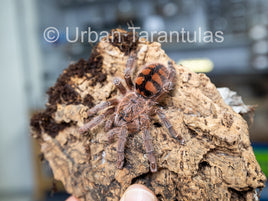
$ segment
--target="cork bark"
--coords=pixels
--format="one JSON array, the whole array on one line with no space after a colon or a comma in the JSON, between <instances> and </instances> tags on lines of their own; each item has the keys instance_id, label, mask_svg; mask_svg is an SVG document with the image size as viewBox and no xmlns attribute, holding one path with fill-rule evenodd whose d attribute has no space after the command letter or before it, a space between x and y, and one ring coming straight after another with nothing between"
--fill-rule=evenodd
<instances>
[{"instance_id":1,"label":"cork bark","mask_svg":"<svg viewBox=\"0 0 268 201\"><path fill-rule=\"evenodd\" d=\"M109 145L103 123L92 129L85 134L80 134L78 128L88 121L86 111L99 102L118 95L117 91L113 84L113 77L122 77L125 69L129 51L132 50L137 51L137 66L132 75L134 80L138 70L145 64L157 62L166 65L170 59L162 49L160 44L155 42L137 41L129 43L130 37L127 33L121 30L125 37L123 41L111 42L103 40L97 44L88 60L81 60L69 66L58 79L56 83L48 92L49 98L45 111L33 115L31 123L33 136L38 139L42 152L52 168L55 179L62 181L68 193L72 194L82 201L101 200L106 201L119 200L127 187L134 183L144 184L156 194L159 200L258 200L257 191L265 186L266 178L256 160L250 142L247 122L229 106L225 103L215 86L205 74L197 74L182 66L175 65L177 76L174 92L164 99L164 111L177 132L182 134L185 140L185 145L181 145L176 139L172 138L156 115L151 122L151 134L156 156L158 169L155 174L150 172L141 133L129 134L125 151L125 162L123 170L116 169L117 154L116 149L117 138Z\"/></svg>"}]
</instances>

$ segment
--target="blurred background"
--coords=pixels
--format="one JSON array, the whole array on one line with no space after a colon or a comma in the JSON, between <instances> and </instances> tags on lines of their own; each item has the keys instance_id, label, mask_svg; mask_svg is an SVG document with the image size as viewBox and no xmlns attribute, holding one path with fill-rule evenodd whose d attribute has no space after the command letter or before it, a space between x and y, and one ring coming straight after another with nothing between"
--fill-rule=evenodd
<instances>
[{"instance_id":1,"label":"blurred background","mask_svg":"<svg viewBox=\"0 0 268 201\"><path fill-rule=\"evenodd\" d=\"M92 44L79 42L71 43L67 41L65 28L68 26L74 37L76 27L85 32L89 26L95 32L107 31L117 27L127 28L127 23L133 22L136 27L141 27L141 31L179 31L183 28L192 34L200 28L213 32L220 31L224 32L224 41L220 43L182 43L172 42L162 43L162 47L172 59L179 63L187 62L196 72L205 72L217 87L228 87L242 96L246 105L257 105L254 122L250 129L250 136L256 156L264 172L268 176L268 20L268 0L122 0L0 0L0 9L0 87L1 91L0 106L0 201L31 200L54 200L63 201L67 196L60 184L53 183L52 174L46 162L40 162L39 148L35 141L31 138L29 130L29 120L32 113L44 108L47 99L46 92L49 86L53 85L59 75L70 63L82 58L88 59L92 48ZM59 39L52 44L44 40L43 33L46 28L53 26L59 30ZM268 192L267 188L262 192L261 200L268 200ZM51 193L56 186L59 190L52 198ZM205 67L197 69L193 68L198 65Z\"/></svg>"}]
</instances>

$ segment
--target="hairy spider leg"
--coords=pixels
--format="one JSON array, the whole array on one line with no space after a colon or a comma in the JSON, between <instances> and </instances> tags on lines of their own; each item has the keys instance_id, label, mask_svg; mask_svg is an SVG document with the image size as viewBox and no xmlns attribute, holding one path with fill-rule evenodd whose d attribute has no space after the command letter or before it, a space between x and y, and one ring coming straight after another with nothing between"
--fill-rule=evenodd
<instances>
[{"instance_id":1,"label":"hairy spider leg","mask_svg":"<svg viewBox=\"0 0 268 201\"><path fill-rule=\"evenodd\" d=\"M88 110L87 114L89 117L108 107L116 105L119 103L118 99L111 99L106 101L99 103L101 104L96 105L92 108ZM101 117L97 117L92 120L86 124L80 129L82 133L86 131L95 126L95 121L98 125L99 120L100 122L102 117L103 119L103 115L99 116ZM125 95L126 91L126 89L122 84L121 82L117 77L114 81L115 86L116 86L123 95ZM105 125L105 130L106 132L111 128L114 121L114 119L115 115L112 115L108 120ZM88 128L87 130L84 129ZM84 131L82 130L86 130Z\"/></svg>"},{"instance_id":2,"label":"hairy spider leg","mask_svg":"<svg viewBox=\"0 0 268 201\"><path fill-rule=\"evenodd\" d=\"M120 133L121 128L120 127L116 127L112 129L107 133L108 137L106 138L108 138L108 142L111 143L114 136L115 135L119 133Z\"/></svg>"},{"instance_id":3,"label":"hairy spider leg","mask_svg":"<svg viewBox=\"0 0 268 201\"><path fill-rule=\"evenodd\" d=\"M114 122L115 116L115 114L112 114L106 122L105 121L104 131L107 132L112 128Z\"/></svg>"},{"instance_id":4,"label":"hairy spider leg","mask_svg":"<svg viewBox=\"0 0 268 201\"><path fill-rule=\"evenodd\" d=\"M156 160L154 154L154 148L152 142L152 140L150 134L150 121L147 115L143 115L141 116L140 116L142 124L142 128L141 129L143 132L143 138L144 144L150 165L150 168L151 172L157 172L157 167Z\"/></svg>"},{"instance_id":5,"label":"hairy spider leg","mask_svg":"<svg viewBox=\"0 0 268 201\"><path fill-rule=\"evenodd\" d=\"M168 79L172 81L173 82L176 76L176 71L171 61L168 61L169 75Z\"/></svg>"},{"instance_id":6,"label":"hairy spider leg","mask_svg":"<svg viewBox=\"0 0 268 201\"><path fill-rule=\"evenodd\" d=\"M127 134L127 127L126 125L122 125L118 138L117 147L117 152L118 156L117 165L118 169L122 169L123 167L125 155L124 157L124 151L126 142Z\"/></svg>"},{"instance_id":7,"label":"hairy spider leg","mask_svg":"<svg viewBox=\"0 0 268 201\"><path fill-rule=\"evenodd\" d=\"M79 132L82 133L83 133L89 130L99 124L103 121L104 121L106 116L111 114L115 111L115 107L111 107L113 108L110 108L102 114L98 116L97 116L90 121L83 125L83 126L79 128Z\"/></svg>"},{"instance_id":8,"label":"hairy spider leg","mask_svg":"<svg viewBox=\"0 0 268 201\"><path fill-rule=\"evenodd\" d=\"M131 122L128 123L127 126L129 133L134 133L140 131L140 126L139 119L137 118L135 119Z\"/></svg>"},{"instance_id":9,"label":"hairy spider leg","mask_svg":"<svg viewBox=\"0 0 268 201\"><path fill-rule=\"evenodd\" d=\"M183 137L175 131L175 130L170 122L167 118L165 114L159 109L160 110L156 110L158 111L156 112L158 116L168 130L172 137L176 138L180 143L181 144L183 145L185 143Z\"/></svg>"},{"instance_id":10,"label":"hairy spider leg","mask_svg":"<svg viewBox=\"0 0 268 201\"><path fill-rule=\"evenodd\" d=\"M166 92L168 92L172 90L174 86L174 80L176 76L176 72L174 67L171 61L168 61L168 70L169 68L168 82L166 82L163 86L163 90Z\"/></svg>"},{"instance_id":11,"label":"hairy spider leg","mask_svg":"<svg viewBox=\"0 0 268 201\"><path fill-rule=\"evenodd\" d=\"M110 106L117 105L119 103L118 99L109 99L111 100L104 101L96 105L88 110L87 113L88 117L95 115L95 114L104 109Z\"/></svg>"},{"instance_id":12,"label":"hairy spider leg","mask_svg":"<svg viewBox=\"0 0 268 201\"><path fill-rule=\"evenodd\" d=\"M121 94L125 95L127 90L126 89L123 85L120 79L119 78L115 78L114 81L115 86L117 87Z\"/></svg>"},{"instance_id":13,"label":"hairy spider leg","mask_svg":"<svg viewBox=\"0 0 268 201\"><path fill-rule=\"evenodd\" d=\"M133 69L136 65L136 61L137 53L134 51L133 50L130 54L130 55L127 61L125 73L124 75L125 81L129 89L129 90L133 90L133 86L134 86L133 82L131 78L131 74L133 70Z\"/></svg>"}]
</instances>

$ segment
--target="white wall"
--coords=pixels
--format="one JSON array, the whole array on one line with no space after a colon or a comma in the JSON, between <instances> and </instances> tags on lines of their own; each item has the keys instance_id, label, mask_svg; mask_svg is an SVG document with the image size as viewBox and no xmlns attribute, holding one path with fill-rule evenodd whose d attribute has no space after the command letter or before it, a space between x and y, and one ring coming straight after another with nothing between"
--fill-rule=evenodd
<instances>
[{"instance_id":1,"label":"white wall","mask_svg":"<svg viewBox=\"0 0 268 201\"><path fill-rule=\"evenodd\" d=\"M36 40L36 19L34 16L33 0L1 0L0 13L0 201L3 195L9 195L21 193L24 194L31 193L34 185L32 162L31 137L29 133L29 103L38 102L41 96L40 66L40 62Z\"/></svg>"}]
</instances>

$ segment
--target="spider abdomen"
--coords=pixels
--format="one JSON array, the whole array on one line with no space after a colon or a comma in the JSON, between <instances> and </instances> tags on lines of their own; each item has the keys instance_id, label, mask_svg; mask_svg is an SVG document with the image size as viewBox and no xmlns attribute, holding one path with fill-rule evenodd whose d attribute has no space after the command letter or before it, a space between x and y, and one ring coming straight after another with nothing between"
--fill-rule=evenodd
<instances>
[{"instance_id":1,"label":"spider abdomen","mask_svg":"<svg viewBox=\"0 0 268 201\"><path fill-rule=\"evenodd\" d=\"M162 91L163 85L168 79L168 70L164 65L157 63L155 64L151 64L144 67L138 75L135 83L136 91L145 98L150 98L154 96L156 96Z\"/></svg>"}]
</instances>

